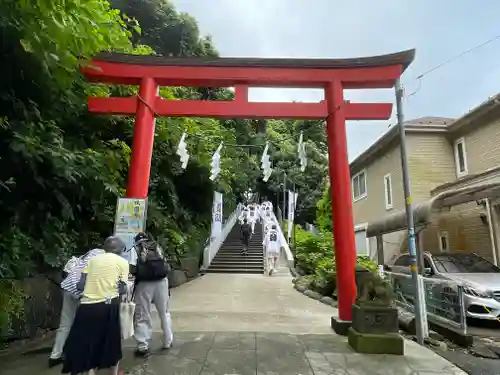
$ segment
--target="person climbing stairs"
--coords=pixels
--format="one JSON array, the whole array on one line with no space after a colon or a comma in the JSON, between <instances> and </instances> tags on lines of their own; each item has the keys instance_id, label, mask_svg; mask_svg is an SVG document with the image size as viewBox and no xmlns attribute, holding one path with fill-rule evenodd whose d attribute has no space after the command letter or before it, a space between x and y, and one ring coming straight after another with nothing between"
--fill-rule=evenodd
<instances>
[{"instance_id":1,"label":"person climbing stairs","mask_svg":"<svg viewBox=\"0 0 500 375\"><path fill-rule=\"evenodd\" d=\"M264 270L264 265L263 248L262 243L263 239L262 228L260 224L255 225L255 232L250 239L247 253L243 255L240 227L239 223L236 223L212 261L207 271L209 273L238 273L263 274Z\"/></svg>"}]
</instances>

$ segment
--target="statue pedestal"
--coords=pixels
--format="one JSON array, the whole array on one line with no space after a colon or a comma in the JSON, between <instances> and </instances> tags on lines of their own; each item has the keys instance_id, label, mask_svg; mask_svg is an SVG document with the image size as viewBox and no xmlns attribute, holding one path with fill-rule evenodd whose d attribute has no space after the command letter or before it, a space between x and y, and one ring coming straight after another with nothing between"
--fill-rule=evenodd
<instances>
[{"instance_id":1,"label":"statue pedestal","mask_svg":"<svg viewBox=\"0 0 500 375\"><path fill-rule=\"evenodd\" d=\"M350 346L357 352L367 354L389 354L404 355L404 339L399 335L398 316L398 312L396 308L375 303L362 303L353 305L352 310L352 325L348 331L348 341Z\"/></svg>"}]
</instances>

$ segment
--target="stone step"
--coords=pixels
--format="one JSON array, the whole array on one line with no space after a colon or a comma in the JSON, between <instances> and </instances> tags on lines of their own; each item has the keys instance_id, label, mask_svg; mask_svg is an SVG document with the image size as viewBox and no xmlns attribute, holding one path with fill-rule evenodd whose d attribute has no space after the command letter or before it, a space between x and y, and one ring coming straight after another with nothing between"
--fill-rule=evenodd
<instances>
[{"instance_id":1,"label":"stone step","mask_svg":"<svg viewBox=\"0 0 500 375\"><path fill-rule=\"evenodd\" d=\"M237 245L223 245L219 250L219 251L226 250L236 250L241 249L243 248L243 244L239 244ZM263 251L263 249L261 245L253 244L249 244L248 247L250 249Z\"/></svg>"},{"instance_id":2,"label":"stone step","mask_svg":"<svg viewBox=\"0 0 500 375\"><path fill-rule=\"evenodd\" d=\"M218 267L225 267L223 268L232 267L237 268L242 265L243 266L247 266L252 268L257 266L261 268L264 262L263 260L258 261L248 262L237 260L234 261L222 261L224 262L216 261L212 261L211 265L209 266Z\"/></svg>"},{"instance_id":3,"label":"stone step","mask_svg":"<svg viewBox=\"0 0 500 375\"><path fill-rule=\"evenodd\" d=\"M216 257L212 260L214 261L227 262L235 262L233 261L242 262L254 262L261 261L265 258L263 257L251 256L239 255L241 256L223 257Z\"/></svg>"},{"instance_id":4,"label":"stone step","mask_svg":"<svg viewBox=\"0 0 500 375\"><path fill-rule=\"evenodd\" d=\"M240 244L242 243L241 239L237 238L239 239L226 239L223 244L224 245L233 245ZM250 240L249 243L257 243L262 244L263 240L262 238L254 238Z\"/></svg>"},{"instance_id":5,"label":"stone step","mask_svg":"<svg viewBox=\"0 0 500 375\"><path fill-rule=\"evenodd\" d=\"M209 268L226 269L238 269L242 268L251 269L263 269L263 262L252 264L254 263L242 262L222 263L212 262L212 263Z\"/></svg>"},{"instance_id":6,"label":"stone step","mask_svg":"<svg viewBox=\"0 0 500 375\"><path fill-rule=\"evenodd\" d=\"M223 248L225 246L240 246L242 245L242 241L226 241L222 244ZM255 241L249 241L249 244L258 246L262 247L262 241L257 241L257 240Z\"/></svg>"},{"instance_id":7,"label":"stone step","mask_svg":"<svg viewBox=\"0 0 500 375\"><path fill-rule=\"evenodd\" d=\"M221 268L215 268L209 267L209 269L205 272L210 273L231 273L252 274L263 274L264 270L264 268L259 269L235 268L227 268L229 269Z\"/></svg>"},{"instance_id":8,"label":"stone step","mask_svg":"<svg viewBox=\"0 0 500 375\"><path fill-rule=\"evenodd\" d=\"M245 255L240 252L236 253L219 253L213 258L216 259L237 259L241 258L250 259L260 259L264 257L262 253L256 254L258 253L249 253Z\"/></svg>"},{"instance_id":9,"label":"stone step","mask_svg":"<svg viewBox=\"0 0 500 375\"><path fill-rule=\"evenodd\" d=\"M232 251L236 252L237 251L241 251L243 247L244 246L240 245L238 246L234 246L228 247L224 246L219 249L219 252L223 252ZM250 251L259 252L257 251L263 252L263 248L262 247L252 246L248 246L248 250Z\"/></svg>"},{"instance_id":10,"label":"stone step","mask_svg":"<svg viewBox=\"0 0 500 375\"><path fill-rule=\"evenodd\" d=\"M237 246L222 246L219 250L219 252L228 251L241 251L243 247L241 244ZM249 245L248 248L248 250L253 251L258 251L263 252L263 248L260 246L255 246Z\"/></svg>"},{"instance_id":11,"label":"stone step","mask_svg":"<svg viewBox=\"0 0 500 375\"><path fill-rule=\"evenodd\" d=\"M240 249L236 251L217 252L216 257L221 256L241 256L243 255L241 250ZM263 252L261 251L251 251L251 250L247 252L247 255L252 256L259 256L263 257Z\"/></svg>"}]
</instances>

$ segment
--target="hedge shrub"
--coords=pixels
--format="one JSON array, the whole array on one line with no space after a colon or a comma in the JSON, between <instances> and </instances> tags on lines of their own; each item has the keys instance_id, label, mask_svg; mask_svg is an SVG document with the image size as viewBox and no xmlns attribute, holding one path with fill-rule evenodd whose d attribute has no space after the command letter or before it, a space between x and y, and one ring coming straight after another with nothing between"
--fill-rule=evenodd
<instances>
[{"instance_id":1,"label":"hedge shrub","mask_svg":"<svg viewBox=\"0 0 500 375\"><path fill-rule=\"evenodd\" d=\"M294 246L296 266L302 273L306 275L308 282L310 288L326 296L335 296L336 286L336 268L333 237L330 232L323 232L318 235L305 231L298 224L296 227L296 238ZM376 264L367 256L359 256L357 259L357 268L367 269L375 273L377 269Z\"/></svg>"}]
</instances>

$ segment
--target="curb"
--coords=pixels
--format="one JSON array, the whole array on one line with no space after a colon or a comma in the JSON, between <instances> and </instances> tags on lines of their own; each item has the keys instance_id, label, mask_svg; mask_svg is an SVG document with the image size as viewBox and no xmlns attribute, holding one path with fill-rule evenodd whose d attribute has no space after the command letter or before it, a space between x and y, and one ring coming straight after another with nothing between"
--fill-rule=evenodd
<instances>
[{"instance_id":1,"label":"curb","mask_svg":"<svg viewBox=\"0 0 500 375\"><path fill-rule=\"evenodd\" d=\"M56 329L45 332L43 335L30 339L20 340L13 343L0 351L0 360L7 359L13 356L20 356L32 353L32 352L45 351L48 347L47 354L48 359L53 342L56 333Z\"/></svg>"},{"instance_id":2,"label":"curb","mask_svg":"<svg viewBox=\"0 0 500 375\"><path fill-rule=\"evenodd\" d=\"M337 300L336 302L333 298L326 296L324 296L317 292L307 288L306 286L300 284L299 279L300 278L296 278L292 281L294 285L293 287L296 290L300 293L310 298L329 306L336 308L337 306Z\"/></svg>"}]
</instances>

